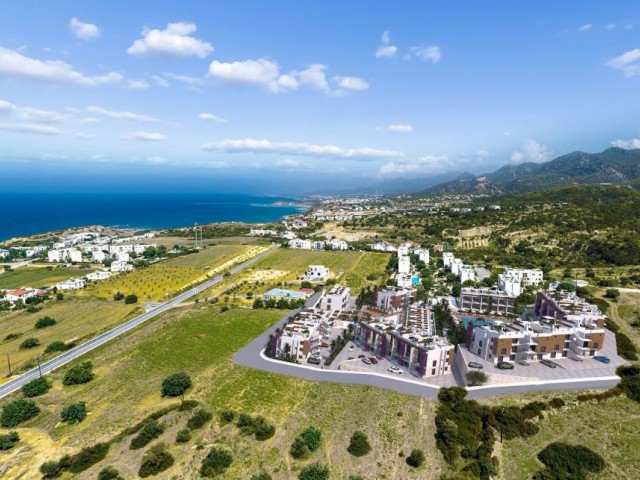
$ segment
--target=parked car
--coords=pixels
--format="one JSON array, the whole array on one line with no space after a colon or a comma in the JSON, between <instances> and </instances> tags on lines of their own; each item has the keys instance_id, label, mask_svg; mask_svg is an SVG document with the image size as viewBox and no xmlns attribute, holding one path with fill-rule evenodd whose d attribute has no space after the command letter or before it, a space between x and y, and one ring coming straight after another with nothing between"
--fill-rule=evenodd
<instances>
[{"instance_id":1,"label":"parked car","mask_svg":"<svg viewBox=\"0 0 640 480\"><path fill-rule=\"evenodd\" d=\"M349 348L349 350L350 352L354 350L355 348L355 346L354 345L350 345Z\"/></svg>"},{"instance_id":2,"label":"parked car","mask_svg":"<svg viewBox=\"0 0 640 480\"><path fill-rule=\"evenodd\" d=\"M364 354L360 354L362 355L358 355L358 358L362 359L366 357L365 356Z\"/></svg>"},{"instance_id":3,"label":"parked car","mask_svg":"<svg viewBox=\"0 0 640 480\"><path fill-rule=\"evenodd\" d=\"M610 360L608 357L604 356L594 356L593 359L600 362L607 364L611 363L610 362Z\"/></svg>"},{"instance_id":4,"label":"parked car","mask_svg":"<svg viewBox=\"0 0 640 480\"><path fill-rule=\"evenodd\" d=\"M389 372L394 373L401 373L400 369L398 367L394 366L390 366L388 369Z\"/></svg>"},{"instance_id":5,"label":"parked car","mask_svg":"<svg viewBox=\"0 0 640 480\"><path fill-rule=\"evenodd\" d=\"M322 348L328 348L329 346L329 344L325 342L322 342L321 345Z\"/></svg>"},{"instance_id":6,"label":"parked car","mask_svg":"<svg viewBox=\"0 0 640 480\"><path fill-rule=\"evenodd\" d=\"M375 358L377 357L369 357L369 361L370 360L372 364L378 364L378 359Z\"/></svg>"},{"instance_id":7,"label":"parked car","mask_svg":"<svg viewBox=\"0 0 640 480\"><path fill-rule=\"evenodd\" d=\"M362 362L368 365L369 365L373 362L367 358L362 358Z\"/></svg>"},{"instance_id":8,"label":"parked car","mask_svg":"<svg viewBox=\"0 0 640 480\"><path fill-rule=\"evenodd\" d=\"M471 368L479 369L483 369L483 365L481 363L472 361L468 363L468 367Z\"/></svg>"},{"instance_id":9,"label":"parked car","mask_svg":"<svg viewBox=\"0 0 640 480\"><path fill-rule=\"evenodd\" d=\"M557 366L557 364L547 359L542 359L540 362L544 365L550 368L556 368Z\"/></svg>"},{"instance_id":10,"label":"parked car","mask_svg":"<svg viewBox=\"0 0 640 480\"><path fill-rule=\"evenodd\" d=\"M318 365L322 362L321 361L320 357L318 357L312 356L307 359L307 363Z\"/></svg>"},{"instance_id":11,"label":"parked car","mask_svg":"<svg viewBox=\"0 0 640 480\"><path fill-rule=\"evenodd\" d=\"M503 370L509 370L514 369L514 364L509 362L503 361L501 361L496 364L496 366L497 368Z\"/></svg>"}]
</instances>

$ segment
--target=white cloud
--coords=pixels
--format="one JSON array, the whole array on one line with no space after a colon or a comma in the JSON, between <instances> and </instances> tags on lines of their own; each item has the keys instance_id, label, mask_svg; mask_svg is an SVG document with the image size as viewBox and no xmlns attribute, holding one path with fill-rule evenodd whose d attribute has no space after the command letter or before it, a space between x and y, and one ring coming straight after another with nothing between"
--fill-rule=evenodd
<instances>
[{"instance_id":1,"label":"white cloud","mask_svg":"<svg viewBox=\"0 0 640 480\"><path fill-rule=\"evenodd\" d=\"M82 132L78 132L75 134L75 138L83 140L93 139L95 136L95 135Z\"/></svg>"},{"instance_id":2,"label":"white cloud","mask_svg":"<svg viewBox=\"0 0 640 480\"><path fill-rule=\"evenodd\" d=\"M68 115L62 113L30 107L20 107L8 101L0 100L0 114L16 114L22 120L28 123L30 122L43 123L58 123L67 119Z\"/></svg>"},{"instance_id":3,"label":"white cloud","mask_svg":"<svg viewBox=\"0 0 640 480\"><path fill-rule=\"evenodd\" d=\"M87 76L77 71L70 65L60 60L48 60L44 61L25 56L20 53L0 46L0 77L23 79L61 83L70 83L88 86L95 86L103 84L116 83L122 81L123 77L120 73L113 72L100 76Z\"/></svg>"},{"instance_id":4,"label":"white cloud","mask_svg":"<svg viewBox=\"0 0 640 480\"><path fill-rule=\"evenodd\" d=\"M47 125L27 124L12 124L0 123L0 130L15 133L33 134L50 135L57 135L61 133L59 129L55 127Z\"/></svg>"},{"instance_id":5,"label":"white cloud","mask_svg":"<svg viewBox=\"0 0 640 480\"><path fill-rule=\"evenodd\" d=\"M225 119L213 114L209 113L202 113L198 115L199 119L207 121L211 121L219 123L228 123L228 120Z\"/></svg>"},{"instance_id":6,"label":"white cloud","mask_svg":"<svg viewBox=\"0 0 640 480\"><path fill-rule=\"evenodd\" d=\"M95 117L86 117L81 120L83 123L92 124L99 123L100 121L101 120Z\"/></svg>"},{"instance_id":7,"label":"white cloud","mask_svg":"<svg viewBox=\"0 0 640 480\"><path fill-rule=\"evenodd\" d=\"M430 171L438 170L443 164L448 162L448 157L444 156L433 156L430 155L422 157L399 159L393 160L386 163L381 166L378 173L379 177L400 176L412 175L426 173Z\"/></svg>"},{"instance_id":8,"label":"white cloud","mask_svg":"<svg viewBox=\"0 0 640 480\"><path fill-rule=\"evenodd\" d=\"M7 113L12 113L18 110L17 106L7 101L1 100L0 101L0 113L6 114Z\"/></svg>"},{"instance_id":9,"label":"white cloud","mask_svg":"<svg viewBox=\"0 0 640 480\"><path fill-rule=\"evenodd\" d=\"M209 75L213 78L230 83L261 86L271 91L275 92L282 91L283 87L277 82L280 76L278 63L265 59L238 61L228 63L220 62L216 60L212 62L209 67Z\"/></svg>"},{"instance_id":10,"label":"white cloud","mask_svg":"<svg viewBox=\"0 0 640 480\"><path fill-rule=\"evenodd\" d=\"M393 57L397 52L398 48L395 46L390 44L390 31L384 31L381 38L382 45L376 50L375 55L377 58L388 57Z\"/></svg>"},{"instance_id":11,"label":"white cloud","mask_svg":"<svg viewBox=\"0 0 640 480\"><path fill-rule=\"evenodd\" d=\"M623 71L625 77L632 77L640 74L640 47L626 52L619 56L613 58L606 63L606 65L612 68L618 69Z\"/></svg>"},{"instance_id":12,"label":"white cloud","mask_svg":"<svg viewBox=\"0 0 640 480\"><path fill-rule=\"evenodd\" d=\"M157 156L151 156L147 158L148 163L155 165L159 165L168 163L168 161L165 157Z\"/></svg>"},{"instance_id":13,"label":"white cloud","mask_svg":"<svg viewBox=\"0 0 640 480\"><path fill-rule=\"evenodd\" d=\"M198 29L194 23L179 22L177 23L169 23L165 30L153 29L146 29L142 30L143 38L134 41L132 45L127 49L127 53L137 56L154 55L176 56L180 57L195 56L201 58L205 58L214 51L214 47L209 43L188 35L193 33Z\"/></svg>"},{"instance_id":14,"label":"white cloud","mask_svg":"<svg viewBox=\"0 0 640 480\"><path fill-rule=\"evenodd\" d=\"M541 163L549 160L552 152L542 145L535 141L530 139L528 139L523 142L521 149L514 151L511 155L511 162L515 164L530 162Z\"/></svg>"},{"instance_id":15,"label":"white cloud","mask_svg":"<svg viewBox=\"0 0 640 480\"><path fill-rule=\"evenodd\" d=\"M332 80L336 82L338 86L339 90L361 91L369 88L369 83L362 79L358 77L344 76L335 76Z\"/></svg>"},{"instance_id":16,"label":"white cloud","mask_svg":"<svg viewBox=\"0 0 640 480\"><path fill-rule=\"evenodd\" d=\"M611 23L607 24L605 28L608 30L610 30L615 29L617 25L614 23Z\"/></svg>"},{"instance_id":17,"label":"white cloud","mask_svg":"<svg viewBox=\"0 0 640 480\"><path fill-rule=\"evenodd\" d=\"M423 61L430 61L434 64L436 64L441 60L442 56L441 48L438 46L420 46L418 47L411 47L410 52L405 58L410 58L414 57L419 59Z\"/></svg>"},{"instance_id":18,"label":"white cloud","mask_svg":"<svg viewBox=\"0 0 640 480\"><path fill-rule=\"evenodd\" d=\"M138 122L154 122L159 120L152 116L125 111L114 111L110 110L97 106L90 106L86 108L88 112L116 119L123 120L133 121Z\"/></svg>"},{"instance_id":19,"label":"white cloud","mask_svg":"<svg viewBox=\"0 0 640 480\"><path fill-rule=\"evenodd\" d=\"M326 92L331 91L327 82L325 72L328 66L321 64L312 64L307 68L299 72L292 72L291 77L296 78L301 85L307 85L311 87Z\"/></svg>"},{"instance_id":20,"label":"white cloud","mask_svg":"<svg viewBox=\"0 0 640 480\"><path fill-rule=\"evenodd\" d=\"M153 132L137 131L130 134L124 136L124 138L129 140L148 141L161 141L167 138L165 135L158 132Z\"/></svg>"},{"instance_id":21,"label":"white cloud","mask_svg":"<svg viewBox=\"0 0 640 480\"><path fill-rule=\"evenodd\" d=\"M401 133L412 133L413 129L412 125L408 124L391 124L385 127L378 128L378 130L385 130L390 132Z\"/></svg>"},{"instance_id":22,"label":"white cloud","mask_svg":"<svg viewBox=\"0 0 640 480\"><path fill-rule=\"evenodd\" d=\"M478 150L476 153L477 156L481 158L485 158L489 156L490 154L488 151L484 150Z\"/></svg>"},{"instance_id":23,"label":"white cloud","mask_svg":"<svg viewBox=\"0 0 640 480\"><path fill-rule=\"evenodd\" d=\"M588 24L581 25L578 29L578 31L582 32L590 30L592 28L592 24L588 23Z\"/></svg>"},{"instance_id":24,"label":"white cloud","mask_svg":"<svg viewBox=\"0 0 640 480\"><path fill-rule=\"evenodd\" d=\"M226 140L204 144L200 147L205 150L226 153L243 153L289 155L295 155L312 157L364 159L398 157L404 157L402 153L396 151L375 149L366 147L353 149L349 148L344 148L332 145L317 145L300 142L272 142L268 140L246 139L241 139L237 140Z\"/></svg>"},{"instance_id":25,"label":"white cloud","mask_svg":"<svg viewBox=\"0 0 640 480\"><path fill-rule=\"evenodd\" d=\"M632 138L634 139L626 140L615 140L611 142L611 145L617 147L627 149L639 149L640 147L640 139L636 138Z\"/></svg>"},{"instance_id":26,"label":"white cloud","mask_svg":"<svg viewBox=\"0 0 640 480\"><path fill-rule=\"evenodd\" d=\"M69 25L71 30L75 36L83 40L88 40L92 38L100 37L100 31L97 25L89 23L83 22L74 17L70 21Z\"/></svg>"},{"instance_id":27,"label":"white cloud","mask_svg":"<svg viewBox=\"0 0 640 480\"><path fill-rule=\"evenodd\" d=\"M159 87L165 87L165 88L170 86L170 82L166 79L158 75L151 75L150 78L152 78L156 83Z\"/></svg>"},{"instance_id":28,"label":"white cloud","mask_svg":"<svg viewBox=\"0 0 640 480\"><path fill-rule=\"evenodd\" d=\"M138 80L131 79L133 80L128 80L126 88L129 89L138 90L142 90L146 89L150 87L149 83L145 80L141 79L136 79Z\"/></svg>"},{"instance_id":29,"label":"white cloud","mask_svg":"<svg viewBox=\"0 0 640 480\"><path fill-rule=\"evenodd\" d=\"M166 78L184 83L188 85L194 86L201 85L203 82L202 78L192 76L175 74L171 73L162 73Z\"/></svg>"}]
</instances>

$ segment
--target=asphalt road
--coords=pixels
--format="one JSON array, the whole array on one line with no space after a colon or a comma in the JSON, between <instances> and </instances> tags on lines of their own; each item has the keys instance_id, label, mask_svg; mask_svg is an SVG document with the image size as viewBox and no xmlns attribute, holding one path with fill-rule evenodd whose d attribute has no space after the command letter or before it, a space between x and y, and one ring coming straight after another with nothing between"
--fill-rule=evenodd
<instances>
[{"instance_id":1,"label":"asphalt road","mask_svg":"<svg viewBox=\"0 0 640 480\"><path fill-rule=\"evenodd\" d=\"M233 360L236 364L255 369L304 379L317 382L330 382L344 384L367 385L396 391L412 395L435 399L439 390L439 386L414 383L404 380L374 374L347 372L342 372L334 370L322 370L315 368L307 368L297 365L284 362L267 360L260 355L265 346L270 334L283 323L282 321L262 334L234 355ZM468 395L469 399L477 399L500 395L537 391L560 390L606 389L618 384L618 379L581 379L563 381L556 383L488 386L480 389L470 389Z\"/></svg>"},{"instance_id":2,"label":"asphalt road","mask_svg":"<svg viewBox=\"0 0 640 480\"><path fill-rule=\"evenodd\" d=\"M187 299L203 291L220 282L224 279L224 275L219 275L198 285L149 311L122 324L105 333L101 334L78 346L50 360L14 379L0 385L0 399L17 390L30 381L40 376L40 371L44 375L74 360L152 318L172 308ZM272 252L279 247L274 247L229 270L230 274L235 274L251 265Z\"/></svg>"}]
</instances>

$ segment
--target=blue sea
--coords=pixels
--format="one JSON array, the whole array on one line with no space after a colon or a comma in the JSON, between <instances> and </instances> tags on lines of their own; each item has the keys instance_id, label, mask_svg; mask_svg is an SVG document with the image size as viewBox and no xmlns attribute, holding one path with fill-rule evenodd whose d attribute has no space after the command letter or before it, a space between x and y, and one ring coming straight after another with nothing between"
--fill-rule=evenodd
<instances>
[{"instance_id":1,"label":"blue sea","mask_svg":"<svg viewBox=\"0 0 640 480\"><path fill-rule=\"evenodd\" d=\"M234 221L254 223L276 221L284 216L301 212L301 208L293 206L274 206L274 202L280 201L293 202L293 198L219 194L170 194L148 193L97 193L93 194L71 193L0 193L0 240L78 226L99 225L123 228L156 229L191 226L195 223L201 224Z\"/></svg>"}]
</instances>

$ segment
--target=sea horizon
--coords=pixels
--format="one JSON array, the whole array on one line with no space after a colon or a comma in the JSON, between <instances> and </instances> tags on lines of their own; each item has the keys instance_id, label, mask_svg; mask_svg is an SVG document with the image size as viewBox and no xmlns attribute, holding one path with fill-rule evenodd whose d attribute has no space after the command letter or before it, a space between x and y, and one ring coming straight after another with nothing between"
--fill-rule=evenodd
<instances>
[{"instance_id":1,"label":"sea horizon","mask_svg":"<svg viewBox=\"0 0 640 480\"><path fill-rule=\"evenodd\" d=\"M65 229L96 225L107 227L127 229L165 229L185 227L192 225L227 222L264 223L280 221L283 217L305 211L304 207L292 205L275 205L276 202L297 203L295 197L217 193L143 193L139 192L89 193L71 193L49 192L39 193L9 192L0 194L0 241Z\"/></svg>"}]
</instances>

